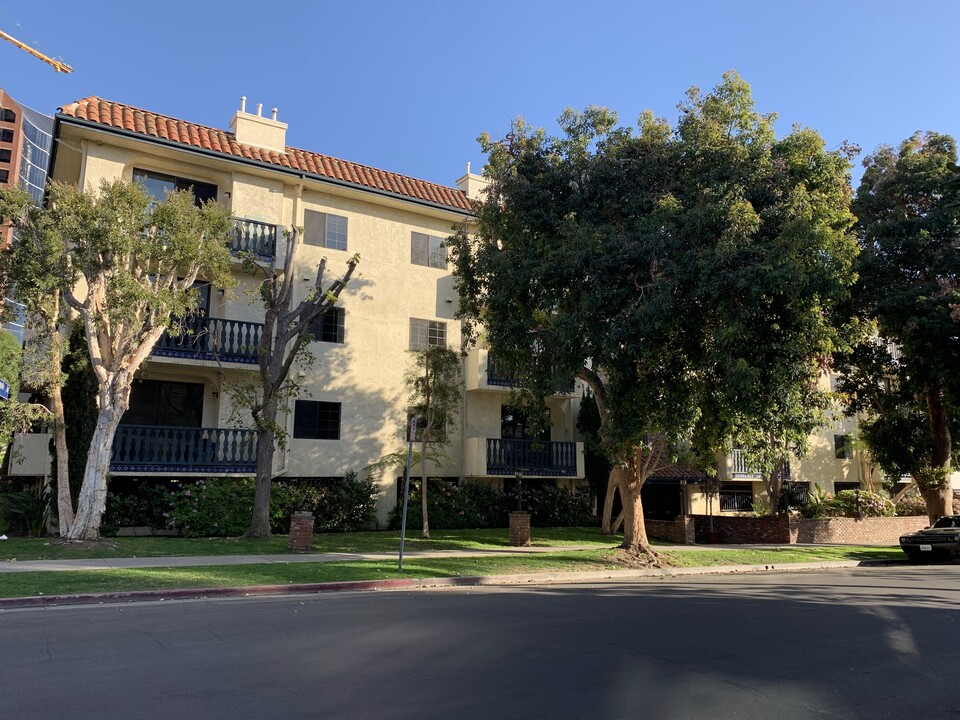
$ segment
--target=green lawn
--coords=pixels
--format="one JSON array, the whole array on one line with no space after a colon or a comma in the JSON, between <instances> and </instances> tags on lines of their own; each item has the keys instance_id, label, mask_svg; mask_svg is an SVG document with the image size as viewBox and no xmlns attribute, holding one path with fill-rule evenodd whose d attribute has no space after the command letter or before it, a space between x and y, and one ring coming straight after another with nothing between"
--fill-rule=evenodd
<instances>
[{"instance_id":1,"label":"green lawn","mask_svg":"<svg viewBox=\"0 0 960 720\"><path fill-rule=\"evenodd\" d=\"M107 538L96 544L63 544L55 538L11 538L0 542L0 560L49 560L115 557L148 557L271 554L289 553L286 535L266 539L218 538L121 537ZM407 535L405 550L501 549L509 547L507 528L447 531L433 530L429 541ZM399 546L399 531L379 531L375 532L327 533L314 535L311 552L323 553L344 552L395 552ZM532 545L543 546L593 545L599 548L612 547L620 541L619 537L602 536L597 528L534 528Z\"/></svg>"},{"instance_id":2,"label":"green lawn","mask_svg":"<svg viewBox=\"0 0 960 720\"><path fill-rule=\"evenodd\" d=\"M230 587L271 584L276 585L376 579L457 577L561 571L566 572L604 571L624 568L614 560L614 550L599 549L518 556L505 556L470 558L408 558L405 564L403 576L398 575L395 561L267 564L181 568L153 568L114 570L8 573L0 575L0 597L18 597L156 589ZM818 547L777 550L746 550L672 551L663 553L665 561L676 566L699 566L745 564L780 564L826 560L858 560L863 559L902 560L900 549L866 548L823 548Z\"/></svg>"}]
</instances>

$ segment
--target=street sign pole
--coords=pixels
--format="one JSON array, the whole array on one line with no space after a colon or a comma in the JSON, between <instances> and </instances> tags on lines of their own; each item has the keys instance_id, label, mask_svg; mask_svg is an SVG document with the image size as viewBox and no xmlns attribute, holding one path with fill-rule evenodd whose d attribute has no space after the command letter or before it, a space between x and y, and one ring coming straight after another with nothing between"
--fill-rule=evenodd
<instances>
[{"instance_id":1,"label":"street sign pole","mask_svg":"<svg viewBox=\"0 0 960 720\"><path fill-rule=\"evenodd\" d=\"M408 453L405 476L405 485L403 502L399 558L398 573L402 575L403 569L403 557L408 505L412 459L412 449L417 427L417 416L412 416L408 430Z\"/></svg>"}]
</instances>

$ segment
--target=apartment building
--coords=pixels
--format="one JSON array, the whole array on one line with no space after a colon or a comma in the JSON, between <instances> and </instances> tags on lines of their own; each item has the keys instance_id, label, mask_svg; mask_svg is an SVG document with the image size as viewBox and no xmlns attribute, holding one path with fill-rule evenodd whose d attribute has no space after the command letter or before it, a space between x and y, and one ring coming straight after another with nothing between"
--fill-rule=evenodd
<instances>
[{"instance_id":1,"label":"apartment building","mask_svg":"<svg viewBox=\"0 0 960 720\"><path fill-rule=\"evenodd\" d=\"M190 190L198 202L214 200L229 208L236 220L230 247L236 255L234 288L217 288L200 280L201 308L183 336L161 338L136 383L115 441L111 473L112 478L250 477L254 468L256 436L247 416L234 411L229 387L257 369L256 344L262 330L263 310L251 293L260 281L244 271L238 253L254 251L264 267L283 264L286 228L301 226L305 232L295 268L301 292L306 293L321 257L327 257L329 273L339 273L355 252L362 260L339 305L319 322L310 349L317 361L298 373L303 390L284 416L290 441L275 454L274 477L333 483L350 470L358 471L403 446L409 404L402 376L410 363L409 350L435 345L460 346L456 290L443 243L455 227L472 221L471 197L476 197L483 180L469 171L451 188L285 145L286 125L273 113L248 112L243 99L227 130L212 128L92 96L62 107L55 118L50 178L95 190L103 180L137 181L158 198L167 190ZM557 481L571 488L584 481L583 445L576 438L577 395L571 393L550 398L550 434L535 445L522 416L510 406L510 378L498 377L483 347L465 357L462 417L446 450L447 459L430 475L501 483L517 478ZM383 488L377 518L382 525L396 499L397 471L385 471L376 478ZM26 454L16 474L49 468L49 457L29 459Z\"/></svg>"},{"instance_id":2,"label":"apartment building","mask_svg":"<svg viewBox=\"0 0 960 720\"><path fill-rule=\"evenodd\" d=\"M52 144L53 118L36 111L19 103L0 88L0 187L19 187L28 192L36 203L42 202ZM2 327L23 341L23 316L19 305L9 299L4 299L10 311ZM4 246L13 241L12 228L0 226L0 246Z\"/></svg>"}]
</instances>

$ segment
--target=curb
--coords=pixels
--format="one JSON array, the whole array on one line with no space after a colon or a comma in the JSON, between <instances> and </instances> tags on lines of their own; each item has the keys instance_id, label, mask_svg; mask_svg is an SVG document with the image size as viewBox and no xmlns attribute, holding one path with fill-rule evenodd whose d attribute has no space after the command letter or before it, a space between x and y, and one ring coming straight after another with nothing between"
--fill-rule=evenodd
<instances>
[{"instance_id":1,"label":"curb","mask_svg":"<svg viewBox=\"0 0 960 720\"><path fill-rule=\"evenodd\" d=\"M571 584L699 575L722 575L775 573L867 567L888 566L890 561L828 561L816 563L789 563L781 565L737 565L684 568L542 573L444 578L369 580L281 585L262 585L222 588L206 588L126 591L120 592L0 598L0 612L4 609L76 605L175 600L187 600L343 592L422 589L452 587Z\"/></svg>"}]
</instances>

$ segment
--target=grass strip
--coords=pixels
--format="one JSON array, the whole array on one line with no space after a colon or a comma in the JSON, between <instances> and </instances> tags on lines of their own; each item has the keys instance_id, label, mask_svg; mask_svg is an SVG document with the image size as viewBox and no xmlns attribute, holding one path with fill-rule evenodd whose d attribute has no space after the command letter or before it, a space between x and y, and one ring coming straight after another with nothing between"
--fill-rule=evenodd
<instances>
[{"instance_id":1,"label":"grass strip","mask_svg":"<svg viewBox=\"0 0 960 720\"><path fill-rule=\"evenodd\" d=\"M0 560L47 560L138 557L208 556L221 555L290 554L286 535L263 539L226 538L132 537L106 538L96 543L63 544L55 538L13 538L0 542ZM420 539L410 532L404 542L407 551L423 550L496 549L509 547L507 528L498 529L434 530L430 539ZM362 532L314 534L311 552L321 553L396 552L399 546L399 531ZM537 546L594 545L598 548L608 548L621 542L619 536L602 536L598 528L534 528L532 545Z\"/></svg>"},{"instance_id":2,"label":"grass strip","mask_svg":"<svg viewBox=\"0 0 960 720\"><path fill-rule=\"evenodd\" d=\"M407 558L402 576L398 575L395 561L360 561L317 563L279 563L229 566L225 565L183 568L150 568L79 571L49 571L0 574L0 597L18 597L160 589L231 587L271 584L289 584L405 578L433 578L519 574L543 572L591 572L625 568L616 562L613 550L587 550L524 556L442 558ZM672 565L685 567L745 564L781 564L827 560L896 559L899 551L871 548L806 548L783 550L680 551L663 553L665 560Z\"/></svg>"}]
</instances>

